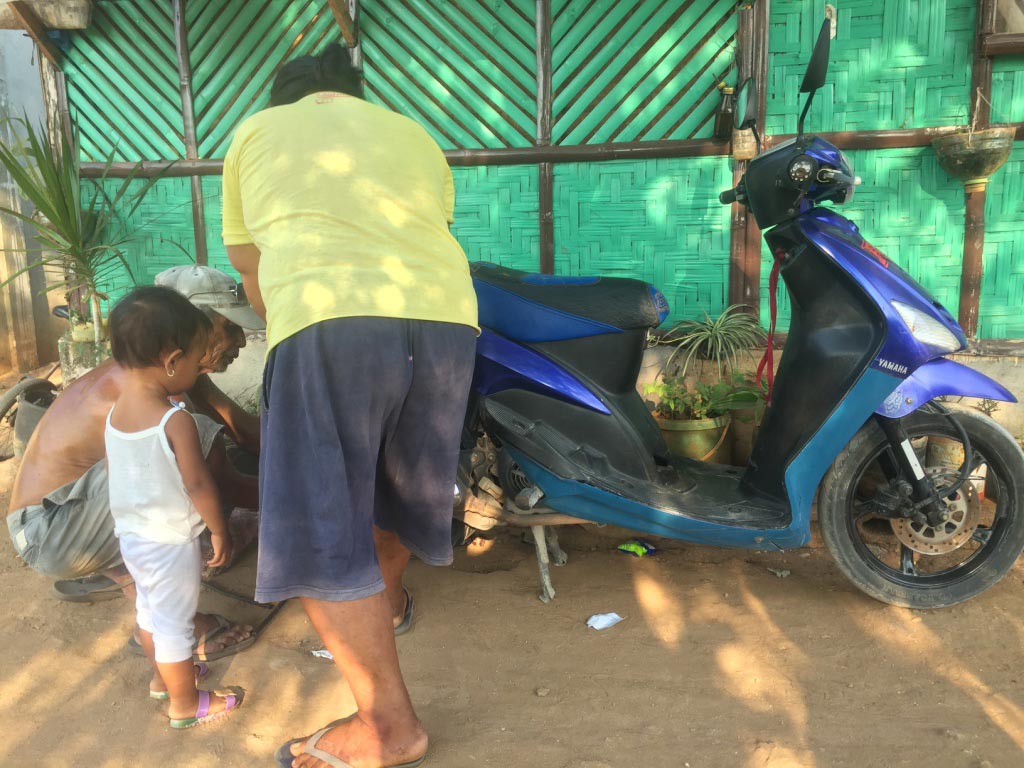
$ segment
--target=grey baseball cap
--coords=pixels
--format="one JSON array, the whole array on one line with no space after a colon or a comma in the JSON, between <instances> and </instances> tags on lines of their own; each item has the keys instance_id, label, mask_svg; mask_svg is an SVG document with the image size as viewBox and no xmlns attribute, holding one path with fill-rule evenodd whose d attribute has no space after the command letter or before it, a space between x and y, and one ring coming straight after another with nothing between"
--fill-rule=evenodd
<instances>
[{"instance_id":1,"label":"grey baseball cap","mask_svg":"<svg viewBox=\"0 0 1024 768\"><path fill-rule=\"evenodd\" d=\"M265 323L255 313L245 298L240 285L226 273L211 267L196 265L183 265L170 268L159 273L154 280L155 285L170 288L182 294L195 306L212 310L245 329L260 330L265 328Z\"/></svg>"}]
</instances>

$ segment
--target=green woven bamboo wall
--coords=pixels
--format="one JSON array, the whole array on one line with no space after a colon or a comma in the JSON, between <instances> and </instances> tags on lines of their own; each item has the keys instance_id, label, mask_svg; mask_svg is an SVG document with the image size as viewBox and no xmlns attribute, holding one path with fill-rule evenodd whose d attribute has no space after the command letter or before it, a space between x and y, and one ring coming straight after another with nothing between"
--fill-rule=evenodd
<instances>
[{"instance_id":1,"label":"green woven bamboo wall","mask_svg":"<svg viewBox=\"0 0 1024 768\"><path fill-rule=\"evenodd\" d=\"M360 4L360 26L368 98L419 121L443 148L519 147L532 145L536 107L534 0L471 0L455 3L444 0L368 0Z\"/></svg>"},{"instance_id":2,"label":"green woven bamboo wall","mask_svg":"<svg viewBox=\"0 0 1024 768\"><path fill-rule=\"evenodd\" d=\"M717 194L732 184L728 158L693 158L556 165L555 170L555 270L557 274L578 275L595 274L643 279L661 288L670 302L672 320L703 317L705 312L716 314L726 306L729 251L730 207L719 204Z\"/></svg>"},{"instance_id":3,"label":"green woven bamboo wall","mask_svg":"<svg viewBox=\"0 0 1024 768\"><path fill-rule=\"evenodd\" d=\"M294 57L317 51L328 42L341 42L341 35L332 15L321 0L296 2L291 0L188 0L185 17L193 74L193 95L199 156L205 158L223 158L235 128L245 117L266 106L273 75L283 63Z\"/></svg>"},{"instance_id":4,"label":"green woven bamboo wall","mask_svg":"<svg viewBox=\"0 0 1024 768\"><path fill-rule=\"evenodd\" d=\"M708 136L719 97L713 86L721 77L732 78L736 18L733 0L622 3L614 0L552 0L553 141L567 144ZM536 128L534 0L362 0L360 20L369 98L418 119L446 148L530 146ZM555 165L556 271L563 274L596 273L639 277L666 290L676 319L721 311L727 298L729 212L714 196L732 182L727 158ZM841 0L828 84L816 101L807 126L815 131L899 128L964 123L967 115L974 0ZM66 68L72 111L81 129L84 159L153 160L184 155L170 5L162 0L100 1L90 30L70 35ZM280 63L341 37L324 0L190 0L187 7L200 155L221 158L238 121L265 105L268 81ZM851 153L865 184L844 210L866 234L952 308L956 307L963 232L963 190L936 167L930 148ZM537 167L455 168L457 199L455 233L471 259L486 259L524 270L538 267ZM990 186L980 330L981 336L1024 336L1019 310L1024 301L1024 230L1020 205L1023 164L1020 146ZM768 133L793 132L799 107L796 91L822 14L819 0L774 0L771 6ZM141 229L131 250L133 270L144 281L193 252L189 185L184 179L162 179L134 219ZM1024 56L994 59L993 120L1024 120ZM220 178L203 178L210 264L228 269L219 234ZM764 298L770 261L763 268Z\"/></svg>"},{"instance_id":5,"label":"green woven bamboo wall","mask_svg":"<svg viewBox=\"0 0 1024 768\"><path fill-rule=\"evenodd\" d=\"M833 3L838 9L836 36L831 42L829 72L825 87L817 94L808 117L807 128L813 131L843 131L910 128L967 123L970 91L973 35L976 0L841 0ZM802 103L798 88L823 17L823 3L818 0L773 0L771 4L767 133L794 133Z\"/></svg>"},{"instance_id":6,"label":"green woven bamboo wall","mask_svg":"<svg viewBox=\"0 0 1024 768\"><path fill-rule=\"evenodd\" d=\"M159 0L140 0L130 3L96 3L91 26L87 31L70 35L64 67L72 115L79 130L83 160L103 161L113 152L115 161L131 161L179 158L184 156L183 131L179 85L170 3Z\"/></svg>"},{"instance_id":7,"label":"green woven bamboo wall","mask_svg":"<svg viewBox=\"0 0 1024 768\"><path fill-rule=\"evenodd\" d=\"M552 144L573 144L701 137L711 136L714 113L721 100L715 85L732 74L737 20L734 1L728 0L635 3L606 0L583 2L576 0L553 0L552 5L552 75L553 113Z\"/></svg>"},{"instance_id":8,"label":"green woven bamboo wall","mask_svg":"<svg viewBox=\"0 0 1024 768\"><path fill-rule=\"evenodd\" d=\"M980 302L979 335L984 338L1024 338L1024 143L1017 141L1009 162L992 178L986 194L984 270Z\"/></svg>"},{"instance_id":9,"label":"green woven bamboo wall","mask_svg":"<svg viewBox=\"0 0 1024 768\"><path fill-rule=\"evenodd\" d=\"M993 74L991 118L993 122L1024 122L1024 55L1018 56L1003 56L993 59Z\"/></svg>"},{"instance_id":10,"label":"green woven bamboo wall","mask_svg":"<svg viewBox=\"0 0 1024 768\"><path fill-rule=\"evenodd\" d=\"M536 166L508 166L502 167L453 168L456 196L455 221L451 229L471 261L491 261L513 269L535 271L539 260L538 195L538 172Z\"/></svg>"}]
</instances>

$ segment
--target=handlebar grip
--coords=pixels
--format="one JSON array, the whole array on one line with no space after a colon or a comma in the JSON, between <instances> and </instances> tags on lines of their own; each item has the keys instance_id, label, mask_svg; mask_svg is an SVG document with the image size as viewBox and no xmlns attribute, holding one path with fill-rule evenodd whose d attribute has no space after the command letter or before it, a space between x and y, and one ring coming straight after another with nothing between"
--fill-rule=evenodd
<instances>
[{"instance_id":1,"label":"handlebar grip","mask_svg":"<svg viewBox=\"0 0 1024 768\"><path fill-rule=\"evenodd\" d=\"M731 189L722 192L719 196L720 203L727 205L735 203L737 199L737 193L735 189Z\"/></svg>"}]
</instances>

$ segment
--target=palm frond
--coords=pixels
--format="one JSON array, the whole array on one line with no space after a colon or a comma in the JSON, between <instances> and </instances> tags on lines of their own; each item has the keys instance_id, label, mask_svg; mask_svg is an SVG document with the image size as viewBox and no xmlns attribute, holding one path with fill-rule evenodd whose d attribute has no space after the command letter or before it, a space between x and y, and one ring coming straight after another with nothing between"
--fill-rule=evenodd
<instances>
[{"instance_id":1,"label":"palm frond","mask_svg":"<svg viewBox=\"0 0 1024 768\"><path fill-rule=\"evenodd\" d=\"M67 291L81 290L83 302L95 295L103 295L103 286L117 274L126 273L133 284L135 277L123 247L131 241L129 228L123 222L131 218L152 186L166 173L166 169L136 189L132 190L141 163L116 188L113 194L107 189L108 175L115 156L112 152L107 158L100 178L88 181L92 189L83 194L77 134L60 131L55 145L48 141L45 126L35 128L26 117L10 119L18 124L25 138L14 147L0 146L0 165L10 174L20 193L36 208L38 215L30 217L9 208L0 208L0 212L10 214L35 228L37 240L50 255L45 254L28 266L0 283L0 289L17 277L38 266L48 267L59 266L65 275Z\"/></svg>"},{"instance_id":2,"label":"palm frond","mask_svg":"<svg viewBox=\"0 0 1024 768\"><path fill-rule=\"evenodd\" d=\"M754 317L745 311L745 305L729 305L720 315L713 319L706 313L704 320L684 320L675 325L659 340L660 344L677 345L663 366L663 372L682 378L686 376L694 360L710 361L716 365L719 381L724 379L727 370L733 370L738 367L740 355L764 343L767 335Z\"/></svg>"}]
</instances>

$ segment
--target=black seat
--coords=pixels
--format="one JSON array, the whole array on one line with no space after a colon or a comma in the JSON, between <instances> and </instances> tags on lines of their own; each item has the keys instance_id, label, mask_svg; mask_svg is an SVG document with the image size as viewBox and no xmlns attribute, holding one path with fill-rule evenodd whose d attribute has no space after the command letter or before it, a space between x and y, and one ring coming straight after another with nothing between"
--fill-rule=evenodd
<instances>
[{"instance_id":1,"label":"black seat","mask_svg":"<svg viewBox=\"0 0 1024 768\"><path fill-rule=\"evenodd\" d=\"M477 292L480 299L480 321L485 326L503 325L496 315L523 310L530 305L512 299L511 294L521 300L609 326L608 330L631 330L658 327L670 311L667 302L659 290L640 280L624 278L584 277L568 277L536 274L507 268L488 262L476 262L471 265L471 273L477 284ZM498 290L485 290L480 283Z\"/></svg>"}]
</instances>

